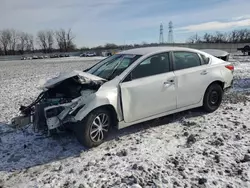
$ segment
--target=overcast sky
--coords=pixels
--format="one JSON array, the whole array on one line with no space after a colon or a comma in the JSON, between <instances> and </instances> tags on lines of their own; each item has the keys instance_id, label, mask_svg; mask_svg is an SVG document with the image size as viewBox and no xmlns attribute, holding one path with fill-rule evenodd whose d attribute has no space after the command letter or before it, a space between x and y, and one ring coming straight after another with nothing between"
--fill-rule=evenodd
<instances>
[{"instance_id":1,"label":"overcast sky","mask_svg":"<svg viewBox=\"0 0 250 188\"><path fill-rule=\"evenodd\" d=\"M197 33L202 34L205 32L226 31L238 28L250 28L250 0L0 0L0 30L6 28L12 28L24 31L29 32L35 35L38 30L43 29L48 29L71 28L76 36L75 42L78 47L102 45L108 42L120 44L125 44L147 42L159 42L159 27L162 22L164 26L164 39L167 40L168 22L172 21L174 25L174 42L185 42L189 36Z\"/></svg>"}]
</instances>

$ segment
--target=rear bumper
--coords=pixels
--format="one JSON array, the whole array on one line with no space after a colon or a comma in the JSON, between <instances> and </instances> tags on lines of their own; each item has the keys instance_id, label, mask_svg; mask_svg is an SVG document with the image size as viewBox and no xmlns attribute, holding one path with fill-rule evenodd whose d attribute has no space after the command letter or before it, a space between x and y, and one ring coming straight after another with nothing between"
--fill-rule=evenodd
<instances>
[{"instance_id":1,"label":"rear bumper","mask_svg":"<svg viewBox=\"0 0 250 188\"><path fill-rule=\"evenodd\" d=\"M224 91L226 91L230 90L233 86L234 80L232 80L229 84L225 86Z\"/></svg>"},{"instance_id":2,"label":"rear bumper","mask_svg":"<svg viewBox=\"0 0 250 188\"><path fill-rule=\"evenodd\" d=\"M234 87L233 86L234 82L233 78L229 84L228 83L228 88Z\"/></svg>"}]
</instances>

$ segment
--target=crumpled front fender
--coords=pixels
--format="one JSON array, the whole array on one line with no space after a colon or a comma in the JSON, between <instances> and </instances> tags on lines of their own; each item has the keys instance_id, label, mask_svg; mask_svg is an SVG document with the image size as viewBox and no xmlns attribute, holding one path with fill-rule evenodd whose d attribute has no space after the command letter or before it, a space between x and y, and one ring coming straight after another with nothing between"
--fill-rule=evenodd
<instances>
[{"instance_id":1,"label":"crumpled front fender","mask_svg":"<svg viewBox=\"0 0 250 188\"><path fill-rule=\"evenodd\" d=\"M105 105L109 105L111 104L109 100L108 99L108 98L98 96L94 94L92 95L95 95L91 97L92 99L87 102L78 112L75 116L74 119L76 121L80 121L84 119L91 111L97 108Z\"/></svg>"}]
</instances>

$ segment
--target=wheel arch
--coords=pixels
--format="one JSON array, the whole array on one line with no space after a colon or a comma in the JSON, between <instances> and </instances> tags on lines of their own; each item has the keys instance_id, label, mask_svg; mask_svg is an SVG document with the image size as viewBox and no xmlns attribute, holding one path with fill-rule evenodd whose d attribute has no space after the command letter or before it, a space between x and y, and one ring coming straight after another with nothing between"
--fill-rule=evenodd
<instances>
[{"instance_id":1,"label":"wheel arch","mask_svg":"<svg viewBox=\"0 0 250 188\"><path fill-rule=\"evenodd\" d=\"M99 109L103 108L107 110L111 113L114 126L117 126L118 122L118 115L116 110L114 106L107 100L103 100L105 99L102 100L98 102L95 102L88 104L85 106L83 106L81 110L77 113L75 117L75 121L81 121L85 118L92 112Z\"/></svg>"},{"instance_id":2,"label":"wheel arch","mask_svg":"<svg viewBox=\"0 0 250 188\"><path fill-rule=\"evenodd\" d=\"M112 127L116 126L114 127L116 127L118 123L118 116L116 111L113 105L109 104L104 104L104 105L97 107L89 112L88 114L89 114L94 111L100 109L105 109L109 112L110 112L112 119ZM85 118L87 116L86 114Z\"/></svg>"},{"instance_id":3,"label":"wheel arch","mask_svg":"<svg viewBox=\"0 0 250 188\"><path fill-rule=\"evenodd\" d=\"M206 88L206 92L207 90L212 84L219 84L217 85L221 86L222 90L223 88L224 90L225 82L221 80L216 80L214 81L208 85L207 89Z\"/></svg>"},{"instance_id":4,"label":"wheel arch","mask_svg":"<svg viewBox=\"0 0 250 188\"><path fill-rule=\"evenodd\" d=\"M207 89L206 88L206 92L208 88L213 84L217 84L220 85L223 90L224 90L225 82L220 80L216 80L214 81L208 85Z\"/></svg>"}]
</instances>

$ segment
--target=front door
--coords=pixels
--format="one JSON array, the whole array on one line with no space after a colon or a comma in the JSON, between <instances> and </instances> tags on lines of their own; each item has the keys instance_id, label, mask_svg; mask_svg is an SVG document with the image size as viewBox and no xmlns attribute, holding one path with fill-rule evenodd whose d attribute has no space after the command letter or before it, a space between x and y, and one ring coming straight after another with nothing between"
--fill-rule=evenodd
<instances>
[{"instance_id":1,"label":"front door","mask_svg":"<svg viewBox=\"0 0 250 188\"><path fill-rule=\"evenodd\" d=\"M152 116L176 109L176 92L175 85L176 79L174 73L170 70L170 66L169 53L162 53L150 57L140 63L129 75L129 79L126 78L120 85L121 91L122 106L124 118L124 121L128 123L143 119Z\"/></svg>"}]
</instances>

